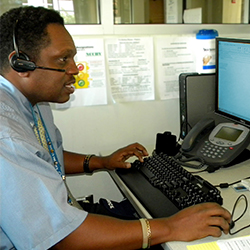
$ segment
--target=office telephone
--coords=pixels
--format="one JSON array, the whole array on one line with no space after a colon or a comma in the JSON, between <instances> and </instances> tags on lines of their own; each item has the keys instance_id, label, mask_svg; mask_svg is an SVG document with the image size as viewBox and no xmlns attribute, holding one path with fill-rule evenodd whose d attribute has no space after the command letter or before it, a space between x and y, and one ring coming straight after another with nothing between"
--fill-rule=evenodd
<instances>
[{"instance_id":1,"label":"office telephone","mask_svg":"<svg viewBox=\"0 0 250 250\"><path fill-rule=\"evenodd\" d=\"M246 127L242 125L238 124L230 123L221 123L216 126L214 120L210 118L206 118L201 120L192 128L183 141L181 148L182 154L187 157L197 157L202 159L206 164L214 166L223 166L227 165L231 162L249 145L250 141L250 130Z\"/></svg>"}]
</instances>

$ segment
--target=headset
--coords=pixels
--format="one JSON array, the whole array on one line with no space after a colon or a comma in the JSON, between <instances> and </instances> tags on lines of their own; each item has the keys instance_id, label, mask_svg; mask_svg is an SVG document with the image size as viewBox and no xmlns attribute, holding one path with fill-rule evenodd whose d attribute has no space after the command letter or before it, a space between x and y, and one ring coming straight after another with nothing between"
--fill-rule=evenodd
<instances>
[{"instance_id":1,"label":"headset","mask_svg":"<svg viewBox=\"0 0 250 250\"><path fill-rule=\"evenodd\" d=\"M63 69L51 68L39 66L37 66L34 62L30 61L29 56L24 53L19 51L18 46L16 39L16 33L18 22L18 20L17 19L13 29L13 45L15 50L15 54L11 56L9 62L11 66L15 71L20 72L34 71L36 69L51 70L61 72L65 72L67 71Z\"/></svg>"}]
</instances>

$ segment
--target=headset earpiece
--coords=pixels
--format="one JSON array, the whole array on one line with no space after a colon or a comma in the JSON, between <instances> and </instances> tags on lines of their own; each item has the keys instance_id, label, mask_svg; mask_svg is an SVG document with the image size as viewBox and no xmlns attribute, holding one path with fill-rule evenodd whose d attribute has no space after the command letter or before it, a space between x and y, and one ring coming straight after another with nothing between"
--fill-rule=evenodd
<instances>
[{"instance_id":1,"label":"headset earpiece","mask_svg":"<svg viewBox=\"0 0 250 250\"><path fill-rule=\"evenodd\" d=\"M10 61L9 61L11 66L15 71L19 72L23 72L32 71L36 69L36 66L34 62L30 61L28 56L25 53L19 52L19 56L18 57L16 53L11 56Z\"/></svg>"}]
</instances>

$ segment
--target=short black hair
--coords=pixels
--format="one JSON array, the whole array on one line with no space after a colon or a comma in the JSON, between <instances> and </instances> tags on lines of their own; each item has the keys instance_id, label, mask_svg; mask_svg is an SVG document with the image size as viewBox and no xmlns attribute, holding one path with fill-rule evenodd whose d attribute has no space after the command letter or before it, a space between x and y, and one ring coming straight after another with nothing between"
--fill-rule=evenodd
<instances>
[{"instance_id":1,"label":"short black hair","mask_svg":"<svg viewBox=\"0 0 250 250\"><path fill-rule=\"evenodd\" d=\"M47 30L47 26L52 23L64 25L64 21L58 12L52 9L48 9L41 7L26 6L12 9L3 14L0 18L0 43L1 41L0 50L0 74L2 74L9 69L9 62L8 57L11 52L14 51L13 38L13 32L15 32L16 41L18 46L19 51L21 51L28 55L31 60L36 60L40 53L40 50L48 45L50 41L48 35Z\"/></svg>"}]
</instances>

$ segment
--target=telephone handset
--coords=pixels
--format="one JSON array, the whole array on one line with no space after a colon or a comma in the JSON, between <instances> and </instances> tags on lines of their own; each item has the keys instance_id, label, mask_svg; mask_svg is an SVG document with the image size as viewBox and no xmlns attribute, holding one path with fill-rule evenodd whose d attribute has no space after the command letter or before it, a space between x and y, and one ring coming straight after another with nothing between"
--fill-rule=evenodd
<instances>
[{"instance_id":1,"label":"telephone handset","mask_svg":"<svg viewBox=\"0 0 250 250\"><path fill-rule=\"evenodd\" d=\"M229 123L221 123L216 126L214 120L210 118L206 118L201 120L192 128L184 139L181 148L183 155L187 157L197 157L202 158L205 163L209 165L218 166L223 166L228 164L232 161L249 145L250 141L250 130L244 126L239 124Z\"/></svg>"},{"instance_id":2,"label":"telephone handset","mask_svg":"<svg viewBox=\"0 0 250 250\"><path fill-rule=\"evenodd\" d=\"M201 139L209 132L215 127L215 122L214 120L210 118L205 118L207 119L203 119L198 122L187 135L183 141L182 146L182 150L185 152L190 152L195 146L199 141Z\"/></svg>"}]
</instances>

